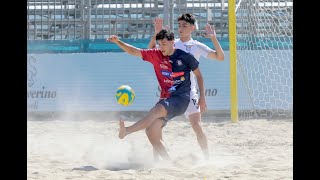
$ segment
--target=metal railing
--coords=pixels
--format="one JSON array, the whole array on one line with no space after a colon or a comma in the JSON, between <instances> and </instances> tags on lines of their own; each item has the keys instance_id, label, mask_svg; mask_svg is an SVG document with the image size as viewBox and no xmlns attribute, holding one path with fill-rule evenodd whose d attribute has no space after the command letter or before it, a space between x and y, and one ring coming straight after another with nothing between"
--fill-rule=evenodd
<instances>
[{"instance_id":1,"label":"metal railing","mask_svg":"<svg viewBox=\"0 0 320 180\"><path fill-rule=\"evenodd\" d=\"M184 13L193 13L196 17L198 21L199 30L194 33L194 37L201 37L206 23L213 24L216 26L216 31L219 37L227 37L228 31L228 25L226 2L223 0L27 0L27 40L59 40L82 39L103 39L112 34L115 34L122 38L148 38L153 35L153 19L158 16L164 18L164 23L168 25L175 33L177 30L177 17Z\"/></svg>"}]
</instances>

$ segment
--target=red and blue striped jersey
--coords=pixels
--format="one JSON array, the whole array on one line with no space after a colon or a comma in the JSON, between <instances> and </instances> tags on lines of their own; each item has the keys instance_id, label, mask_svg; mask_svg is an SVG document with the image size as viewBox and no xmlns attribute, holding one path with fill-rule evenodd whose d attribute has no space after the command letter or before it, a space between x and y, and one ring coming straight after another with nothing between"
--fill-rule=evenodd
<instances>
[{"instance_id":1,"label":"red and blue striped jersey","mask_svg":"<svg viewBox=\"0 0 320 180\"><path fill-rule=\"evenodd\" d=\"M161 88L161 93L160 98L167 98L173 95L177 95L185 93L190 95L190 87L191 83L190 78L190 72L198 68L199 62L190 54L183 51L177 48L174 53L170 56L163 56L162 52L158 49L145 49L141 51L142 59L149 62L153 64L154 70L158 81Z\"/></svg>"}]
</instances>

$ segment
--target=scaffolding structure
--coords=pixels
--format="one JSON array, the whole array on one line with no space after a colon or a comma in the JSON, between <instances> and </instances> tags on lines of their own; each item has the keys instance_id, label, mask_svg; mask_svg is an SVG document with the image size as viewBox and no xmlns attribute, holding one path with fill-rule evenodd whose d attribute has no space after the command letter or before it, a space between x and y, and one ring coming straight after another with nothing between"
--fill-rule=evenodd
<instances>
[{"instance_id":1,"label":"scaffolding structure","mask_svg":"<svg viewBox=\"0 0 320 180\"><path fill-rule=\"evenodd\" d=\"M27 40L57 40L80 39L103 39L112 34L115 34L122 38L149 38L153 33L153 21L155 17L163 17L165 25L169 25L171 29L175 32L177 31L177 20L178 16L184 13L191 13L195 15L198 21L199 30L193 34L196 37L200 37L205 30L205 24L208 23L216 26L216 31L219 37L227 37L228 33L227 5L226 0L27 0Z\"/></svg>"}]
</instances>

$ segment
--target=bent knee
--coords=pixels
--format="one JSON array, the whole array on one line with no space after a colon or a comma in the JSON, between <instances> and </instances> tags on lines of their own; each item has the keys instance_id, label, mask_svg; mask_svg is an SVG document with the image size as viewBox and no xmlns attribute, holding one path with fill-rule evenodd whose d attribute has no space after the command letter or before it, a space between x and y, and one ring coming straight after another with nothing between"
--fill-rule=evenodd
<instances>
[{"instance_id":1,"label":"bent knee","mask_svg":"<svg viewBox=\"0 0 320 180\"><path fill-rule=\"evenodd\" d=\"M161 129L150 128L146 128L145 132L148 137L148 138L153 140L154 139L160 139L161 137Z\"/></svg>"},{"instance_id":2,"label":"bent knee","mask_svg":"<svg viewBox=\"0 0 320 180\"><path fill-rule=\"evenodd\" d=\"M200 126L201 122L201 117L200 113L193 113L195 114L191 114L189 117L189 120L192 126Z\"/></svg>"},{"instance_id":3,"label":"bent knee","mask_svg":"<svg viewBox=\"0 0 320 180\"><path fill-rule=\"evenodd\" d=\"M152 128L149 127L145 129L145 132L148 137L151 136L152 132Z\"/></svg>"}]
</instances>

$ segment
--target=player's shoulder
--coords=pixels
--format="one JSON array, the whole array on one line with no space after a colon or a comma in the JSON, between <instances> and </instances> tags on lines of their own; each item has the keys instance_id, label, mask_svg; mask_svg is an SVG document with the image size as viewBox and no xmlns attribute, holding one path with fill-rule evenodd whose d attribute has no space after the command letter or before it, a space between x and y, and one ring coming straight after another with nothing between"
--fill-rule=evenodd
<instances>
[{"instance_id":1,"label":"player's shoulder","mask_svg":"<svg viewBox=\"0 0 320 180\"><path fill-rule=\"evenodd\" d=\"M192 45L193 47L198 48L208 47L208 46L201 42L197 40L191 38L187 43L188 45Z\"/></svg>"},{"instance_id":2,"label":"player's shoulder","mask_svg":"<svg viewBox=\"0 0 320 180\"><path fill-rule=\"evenodd\" d=\"M178 48L176 48L176 53L180 55L181 55L190 54Z\"/></svg>"},{"instance_id":3,"label":"player's shoulder","mask_svg":"<svg viewBox=\"0 0 320 180\"><path fill-rule=\"evenodd\" d=\"M193 55L189 53L184 51L185 50L177 49L176 48L177 54L179 54L181 56L186 57L190 57L194 58L194 56Z\"/></svg>"},{"instance_id":4,"label":"player's shoulder","mask_svg":"<svg viewBox=\"0 0 320 180\"><path fill-rule=\"evenodd\" d=\"M185 42L182 42L180 39L180 38L176 39L174 41L175 45L176 43L181 44L193 44L197 42L191 38L191 39Z\"/></svg>"},{"instance_id":5,"label":"player's shoulder","mask_svg":"<svg viewBox=\"0 0 320 180\"><path fill-rule=\"evenodd\" d=\"M152 58L152 61L155 61L161 59L163 55L161 51L159 50L161 49L155 48L151 49L140 49L141 54L144 60L145 59L148 59L150 62Z\"/></svg>"},{"instance_id":6,"label":"player's shoulder","mask_svg":"<svg viewBox=\"0 0 320 180\"><path fill-rule=\"evenodd\" d=\"M193 43L198 46L208 46L203 43L197 40L193 40Z\"/></svg>"}]
</instances>

